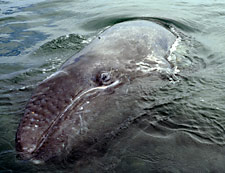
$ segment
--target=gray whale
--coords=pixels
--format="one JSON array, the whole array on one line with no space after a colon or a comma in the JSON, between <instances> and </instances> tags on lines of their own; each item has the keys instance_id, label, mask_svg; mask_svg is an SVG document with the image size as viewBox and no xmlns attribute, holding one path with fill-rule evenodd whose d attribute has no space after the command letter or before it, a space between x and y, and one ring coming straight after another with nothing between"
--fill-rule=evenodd
<instances>
[{"instance_id":1,"label":"gray whale","mask_svg":"<svg viewBox=\"0 0 225 173\"><path fill-rule=\"evenodd\" d=\"M128 90L133 81L146 77L153 78L159 76L159 74L172 68L167 58L170 53L170 49L176 40L176 36L161 25L149 21L141 20L129 21L117 24L107 29L97 37L86 47L63 64L63 66L55 73L38 85L27 105L16 134L16 149L21 158L25 160L32 160L36 163L49 160L56 158L63 158L73 151L76 151L74 157L83 157L87 154L97 150L95 146L104 146L107 140L111 140L116 137L118 131L121 131L129 125L127 120L129 116L122 111L112 112L120 109L120 102L116 99L121 97L126 98L126 96L132 95L132 91ZM135 106L125 101L128 107Z\"/></svg>"}]
</instances>

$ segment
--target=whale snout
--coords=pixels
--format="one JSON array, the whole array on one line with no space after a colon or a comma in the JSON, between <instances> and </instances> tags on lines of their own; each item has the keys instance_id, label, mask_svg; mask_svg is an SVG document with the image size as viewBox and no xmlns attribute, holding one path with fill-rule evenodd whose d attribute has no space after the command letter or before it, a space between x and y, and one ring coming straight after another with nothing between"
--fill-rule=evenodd
<instances>
[{"instance_id":1,"label":"whale snout","mask_svg":"<svg viewBox=\"0 0 225 173\"><path fill-rule=\"evenodd\" d=\"M79 87L76 87L76 82L75 85L68 75L62 74L58 74L52 78L48 79L40 84L37 88L35 92L32 96L26 107L24 115L21 121L17 131L16 138L16 149L19 155L23 159L30 159L36 156L44 145L47 145L49 136L51 136L54 131L58 130L58 125L56 124L61 122L64 117L62 115L66 115L70 113L64 112L67 107L76 96L79 92Z\"/></svg>"}]
</instances>

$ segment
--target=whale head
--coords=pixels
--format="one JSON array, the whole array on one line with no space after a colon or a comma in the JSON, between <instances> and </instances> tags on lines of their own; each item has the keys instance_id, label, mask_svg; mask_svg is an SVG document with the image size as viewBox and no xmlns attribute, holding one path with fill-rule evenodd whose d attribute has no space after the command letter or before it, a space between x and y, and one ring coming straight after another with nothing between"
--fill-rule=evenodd
<instances>
[{"instance_id":1,"label":"whale head","mask_svg":"<svg viewBox=\"0 0 225 173\"><path fill-rule=\"evenodd\" d=\"M160 73L164 69L171 69L170 64L165 57L170 53L170 49L176 38L171 32L161 26L148 21L131 21L118 24L105 31L88 46L69 60L56 72L38 85L30 99L27 105L16 134L16 149L21 158L25 160L32 160L37 163L57 158L63 158L74 150L76 157L80 157L94 150L93 146L99 143L107 134L111 134L117 129L117 126L126 120L127 116L121 109L121 104L132 106L125 101L121 102L117 101L126 98L129 87L135 79Z\"/></svg>"}]
</instances>

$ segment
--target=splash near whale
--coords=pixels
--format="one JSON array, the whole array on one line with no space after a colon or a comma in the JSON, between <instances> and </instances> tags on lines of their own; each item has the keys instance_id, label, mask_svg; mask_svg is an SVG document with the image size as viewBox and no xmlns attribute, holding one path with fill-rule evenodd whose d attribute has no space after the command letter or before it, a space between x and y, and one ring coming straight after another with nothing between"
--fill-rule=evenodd
<instances>
[{"instance_id":1,"label":"splash near whale","mask_svg":"<svg viewBox=\"0 0 225 173\"><path fill-rule=\"evenodd\" d=\"M27 160L40 161L46 161L57 158L65 158L71 151L76 158L83 157L88 154L96 152L106 143L116 138L116 134L129 126L128 119L132 117L131 114L125 113L120 108L120 104L119 98L125 99L132 96L132 90L130 87L134 81L140 80L145 77L152 79L159 78L162 73L166 73L173 68L167 57L171 54L171 49L175 43L177 38L172 32L160 25L149 21L139 20L119 23L107 29L97 37L86 47L71 58L55 73L38 85L27 105L16 134L16 149L21 158ZM128 103L124 100L128 107L133 107L138 105Z\"/></svg>"}]
</instances>

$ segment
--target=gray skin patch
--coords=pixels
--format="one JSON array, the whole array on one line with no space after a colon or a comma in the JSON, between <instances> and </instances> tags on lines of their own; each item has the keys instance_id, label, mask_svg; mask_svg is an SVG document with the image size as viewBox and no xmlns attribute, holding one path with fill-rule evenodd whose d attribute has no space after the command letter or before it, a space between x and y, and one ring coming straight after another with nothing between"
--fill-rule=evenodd
<instances>
[{"instance_id":1,"label":"gray skin patch","mask_svg":"<svg viewBox=\"0 0 225 173\"><path fill-rule=\"evenodd\" d=\"M166 38L164 39L161 38L157 39L157 40L156 44L161 46L162 49L166 51L168 48L168 40L167 42Z\"/></svg>"},{"instance_id":2,"label":"gray skin patch","mask_svg":"<svg viewBox=\"0 0 225 173\"><path fill-rule=\"evenodd\" d=\"M170 64L165 58L168 54L173 43L175 42L176 38L171 32L159 25L148 21L141 20L120 23L113 26L105 31L99 36L101 39L96 38L85 48L71 58L54 74L41 83L36 89L27 106L17 131L16 140L16 149L21 158L35 160L36 163L57 158L61 159L67 156L73 150L84 155L94 145L100 141L100 144L104 145L104 140L108 133L113 133L118 126L128 118L128 114L124 114L120 112L109 116L101 111L109 110L109 106L107 100L114 100L110 110L120 110L118 98L124 98L129 93L128 89L134 80L148 76L152 78L161 73L161 71L171 69Z\"/></svg>"}]
</instances>

